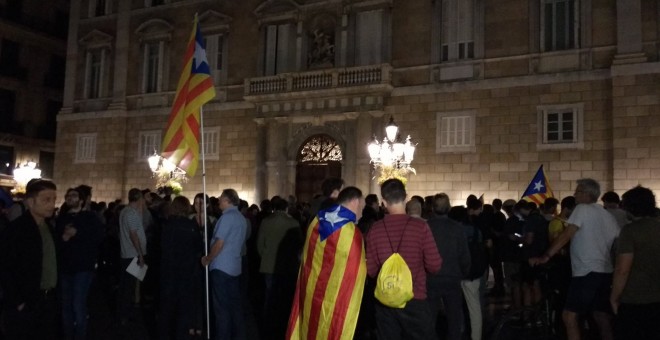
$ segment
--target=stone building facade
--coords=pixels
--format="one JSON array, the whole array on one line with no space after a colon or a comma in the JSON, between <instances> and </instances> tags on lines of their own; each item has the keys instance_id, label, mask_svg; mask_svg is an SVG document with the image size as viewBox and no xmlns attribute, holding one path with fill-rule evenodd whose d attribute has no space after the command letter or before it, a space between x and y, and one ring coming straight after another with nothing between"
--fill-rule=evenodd
<instances>
[{"instance_id":1,"label":"stone building facade","mask_svg":"<svg viewBox=\"0 0 660 340\"><path fill-rule=\"evenodd\" d=\"M58 117L55 178L62 189L82 182L93 186L96 200L120 199L130 187L153 187L145 157L159 148L181 67L183 49L191 29L193 14L198 13L218 96L204 108L207 191L214 196L230 186L251 203L275 195L295 194L305 200L317 189L323 176L336 174L367 192L377 192L366 146L376 136L381 139L390 116L399 126L402 138L409 134L418 145L407 190L422 196L446 191L455 202L462 202L470 194L484 194L486 199L520 197L537 169L542 163L556 196L572 195L576 178L594 177L606 188L622 192L639 183L660 191L660 152L654 137L660 136L660 8L656 0L478 0L414 1L392 0L282 0L227 2L204 0L72 0L64 104ZM190 196L201 190L201 173L184 185L184 194Z\"/></svg>"},{"instance_id":2,"label":"stone building facade","mask_svg":"<svg viewBox=\"0 0 660 340\"><path fill-rule=\"evenodd\" d=\"M38 163L44 177L53 178L56 123L56 116L62 105L62 94L64 83L67 28L68 22L68 1L56 0L47 2L16 0L0 0L0 190L13 189L15 184L12 173L17 164L22 165L30 161Z\"/></svg>"}]
</instances>

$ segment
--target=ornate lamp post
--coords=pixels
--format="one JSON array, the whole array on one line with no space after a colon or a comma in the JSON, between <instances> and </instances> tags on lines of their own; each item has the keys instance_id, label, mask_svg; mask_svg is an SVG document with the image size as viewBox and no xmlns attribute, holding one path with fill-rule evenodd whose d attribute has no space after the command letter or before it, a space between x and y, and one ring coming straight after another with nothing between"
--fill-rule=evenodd
<instances>
[{"instance_id":1,"label":"ornate lamp post","mask_svg":"<svg viewBox=\"0 0 660 340\"><path fill-rule=\"evenodd\" d=\"M41 178L41 170L38 168L36 162L30 161L19 166L18 164L13 171L14 179L16 181L16 185L12 193L25 193L27 183L32 179L37 178Z\"/></svg>"},{"instance_id":2,"label":"ornate lamp post","mask_svg":"<svg viewBox=\"0 0 660 340\"><path fill-rule=\"evenodd\" d=\"M182 183L187 181L186 172L167 159L161 156L154 151L154 154L148 158L148 163L152 173L152 177L156 179L156 189L160 188L171 187L176 195L182 190L181 182Z\"/></svg>"},{"instance_id":3,"label":"ornate lamp post","mask_svg":"<svg viewBox=\"0 0 660 340\"><path fill-rule=\"evenodd\" d=\"M414 168L410 167L414 157L416 145L412 143L410 135L406 138L405 143L398 142L398 134L399 130L392 117L385 129L386 135L381 144L375 136L373 141L368 146L368 151L370 156L371 162L376 170L380 170L380 175L377 180L379 184L390 178L398 178L405 184L407 181L406 176L410 173L416 173Z\"/></svg>"}]
</instances>

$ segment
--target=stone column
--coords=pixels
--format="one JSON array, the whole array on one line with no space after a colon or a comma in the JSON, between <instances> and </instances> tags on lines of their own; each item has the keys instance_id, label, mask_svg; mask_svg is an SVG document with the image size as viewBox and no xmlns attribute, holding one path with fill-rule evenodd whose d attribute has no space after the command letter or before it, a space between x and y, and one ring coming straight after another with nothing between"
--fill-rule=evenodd
<instances>
[{"instance_id":1,"label":"stone column","mask_svg":"<svg viewBox=\"0 0 660 340\"><path fill-rule=\"evenodd\" d=\"M66 71L64 88L63 93L63 106L61 110L62 113L69 113L73 112L73 105L75 98L75 91L78 50L78 27L79 27L81 0L72 0L69 14L70 18L68 30L66 63Z\"/></svg>"},{"instance_id":2,"label":"stone column","mask_svg":"<svg viewBox=\"0 0 660 340\"><path fill-rule=\"evenodd\" d=\"M127 76L129 67L128 62L129 47L130 27L130 22L131 0L119 0L118 4L117 23L115 47L114 73L113 77L112 94L112 101L108 109L122 110L126 110L126 98Z\"/></svg>"},{"instance_id":3,"label":"stone column","mask_svg":"<svg viewBox=\"0 0 660 340\"><path fill-rule=\"evenodd\" d=\"M267 178L268 180L268 170L266 165L267 141L267 127L264 118L257 118L254 120L257 124L257 134L256 157L255 182L255 189L254 198L255 202L259 202L267 197L268 185Z\"/></svg>"},{"instance_id":4,"label":"stone column","mask_svg":"<svg viewBox=\"0 0 660 340\"><path fill-rule=\"evenodd\" d=\"M617 54L612 64L621 64L645 62L647 59L642 50L641 4L641 0L617 0Z\"/></svg>"},{"instance_id":5,"label":"stone column","mask_svg":"<svg viewBox=\"0 0 660 340\"><path fill-rule=\"evenodd\" d=\"M267 197L271 197L275 195L282 195L287 194L283 191L286 189L284 185L287 179L286 156L286 143L287 131L285 123L288 122L289 117L279 117L268 121L267 146L266 144L267 151L266 166L268 170L268 184Z\"/></svg>"}]
</instances>

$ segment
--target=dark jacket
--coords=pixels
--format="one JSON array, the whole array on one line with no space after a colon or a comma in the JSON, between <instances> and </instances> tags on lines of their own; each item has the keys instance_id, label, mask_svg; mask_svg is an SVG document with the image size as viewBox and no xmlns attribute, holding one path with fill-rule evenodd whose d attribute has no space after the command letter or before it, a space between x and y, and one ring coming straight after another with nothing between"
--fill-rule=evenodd
<instances>
[{"instance_id":1,"label":"dark jacket","mask_svg":"<svg viewBox=\"0 0 660 340\"><path fill-rule=\"evenodd\" d=\"M104 229L99 218L94 212L88 211L82 211L78 213L66 213L60 214L56 220L55 235L55 242L58 248L58 271L62 273L71 274L79 272L93 271L98 257L100 245L104 236ZM62 240L65 227L70 224L76 229L76 235L67 241Z\"/></svg>"},{"instance_id":2,"label":"dark jacket","mask_svg":"<svg viewBox=\"0 0 660 340\"><path fill-rule=\"evenodd\" d=\"M196 222L185 217L179 216L173 216L166 221L162 229L161 238L161 278L164 284L179 283L184 287L193 281L193 276L200 264L200 251L204 251L203 238L197 230L197 226Z\"/></svg>"},{"instance_id":3,"label":"dark jacket","mask_svg":"<svg viewBox=\"0 0 660 340\"><path fill-rule=\"evenodd\" d=\"M429 295L432 295L431 291L434 284L443 280L462 280L468 273L470 269L470 255L467 238L464 231L464 226L444 215L433 217L427 221L439 252L443 260L443 264L439 272L434 275L429 275L427 282L429 286Z\"/></svg>"},{"instance_id":4,"label":"dark jacket","mask_svg":"<svg viewBox=\"0 0 660 340\"><path fill-rule=\"evenodd\" d=\"M42 241L38 226L31 213L25 213L10 224L0 237L0 280L4 294L6 307L15 307L25 302L29 307L39 295L42 271L42 258L43 254Z\"/></svg>"}]
</instances>

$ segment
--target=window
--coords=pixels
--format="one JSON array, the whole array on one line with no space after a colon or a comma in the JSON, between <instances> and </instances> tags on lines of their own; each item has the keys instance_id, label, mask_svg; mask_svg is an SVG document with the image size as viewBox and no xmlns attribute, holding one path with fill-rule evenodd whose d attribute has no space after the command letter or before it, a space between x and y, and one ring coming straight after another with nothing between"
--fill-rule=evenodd
<instances>
[{"instance_id":1,"label":"window","mask_svg":"<svg viewBox=\"0 0 660 340\"><path fill-rule=\"evenodd\" d=\"M89 17L96 17L103 16L110 13L110 6L111 0L90 0L89 9Z\"/></svg>"},{"instance_id":2,"label":"window","mask_svg":"<svg viewBox=\"0 0 660 340\"><path fill-rule=\"evenodd\" d=\"M447 0L442 2L442 28L441 39L442 43L441 50L441 61L462 60L474 58L474 0Z\"/></svg>"},{"instance_id":3,"label":"window","mask_svg":"<svg viewBox=\"0 0 660 340\"><path fill-rule=\"evenodd\" d=\"M151 93L160 92L162 89L162 58L164 46L164 41L157 41L155 42L151 42L144 44L143 76L143 93Z\"/></svg>"},{"instance_id":4,"label":"window","mask_svg":"<svg viewBox=\"0 0 660 340\"><path fill-rule=\"evenodd\" d=\"M145 0L145 7L152 7L162 5L170 2L168 1L170 0Z\"/></svg>"},{"instance_id":5,"label":"window","mask_svg":"<svg viewBox=\"0 0 660 340\"><path fill-rule=\"evenodd\" d=\"M42 170L41 175L43 178L52 179L54 172L54 157L55 159L54 152L40 151L39 156L39 168Z\"/></svg>"},{"instance_id":6,"label":"window","mask_svg":"<svg viewBox=\"0 0 660 340\"><path fill-rule=\"evenodd\" d=\"M104 95L103 82L105 66L106 53L105 49L96 49L87 51L86 70L85 98L92 99L101 97Z\"/></svg>"},{"instance_id":7,"label":"window","mask_svg":"<svg viewBox=\"0 0 660 340\"><path fill-rule=\"evenodd\" d=\"M154 152L159 152L161 147L161 131L155 130L157 131L144 131L140 132L139 137L138 151L137 153L138 161L144 161L154 154Z\"/></svg>"},{"instance_id":8,"label":"window","mask_svg":"<svg viewBox=\"0 0 660 340\"><path fill-rule=\"evenodd\" d=\"M295 44L295 26L292 24L267 25L265 29L264 70L264 75L274 75L280 73L292 71L294 68L295 54L294 50Z\"/></svg>"},{"instance_id":9,"label":"window","mask_svg":"<svg viewBox=\"0 0 660 340\"><path fill-rule=\"evenodd\" d=\"M356 65L366 65L379 64L383 62L383 9L367 11L357 13L356 24Z\"/></svg>"},{"instance_id":10,"label":"window","mask_svg":"<svg viewBox=\"0 0 660 340\"><path fill-rule=\"evenodd\" d=\"M10 146L0 145L0 174L10 175L11 177L14 163L14 148Z\"/></svg>"},{"instance_id":11,"label":"window","mask_svg":"<svg viewBox=\"0 0 660 340\"><path fill-rule=\"evenodd\" d=\"M25 79L27 72L26 68L20 67L20 57L21 45L17 42L3 38L0 47L0 75L21 79Z\"/></svg>"},{"instance_id":12,"label":"window","mask_svg":"<svg viewBox=\"0 0 660 340\"><path fill-rule=\"evenodd\" d=\"M51 88L62 88L64 84L65 70L65 61L64 57L57 55L51 55L50 60L48 71L45 75L44 80L44 85Z\"/></svg>"},{"instance_id":13,"label":"window","mask_svg":"<svg viewBox=\"0 0 660 340\"><path fill-rule=\"evenodd\" d=\"M74 163L95 163L96 152L97 142L97 133L91 133L89 134L77 134L76 139L76 149Z\"/></svg>"},{"instance_id":14,"label":"window","mask_svg":"<svg viewBox=\"0 0 660 340\"><path fill-rule=\"evenodd\" d=\"M214 160L219 160L219 151L220 127L212 127L210 128L204 128L203 139L204 137L203 146L203 150L205 159Z\"/></svg>"},{"instance_id":15,"label":"window","mask_svg":"<svg viewBox=\"0 0 660 340\"><path fill-rule=\"evenodd\" d=\"M226 55L225 51L226 41L224 34L213 34L215 35L210 35L205 38L206 52L212 77L215 84L220 84L220 80L225 77L226 70L224 69L226 61L225 60Z\"/></svg>"},{"instance_id":16,"label":"window","mask_svg":"<svg viewBox=\"0 0 660 340\"><path fill-rule=\"evenodd\" d=\"M305 141L298 154L298 161L302 162L325 163L335 161L341 161L343 158L341 149L337 142L331 137L327 135L317 135L311 137Z\"/></svg>"},{"instance_id":17,"label":"window","mask_svg":"<svg viewBox=\"0 0 660 340\"><path fill-rule=\"evenodd\" d=\"M472 152L476 151L475 145L476 113L473 111L465 111L461 112L450 112L452 113L442 112L436 114L436 153L455 152Z\"/></svg>"},{"instance_id":18,"label":"window","mask_svg":"<svg viewBox=\"0 0 660 340\"><path fill-rule=\"evenodd\" d=\"M583 117L583 104L570 104L564 105L542 106L537 108L538 117L539 135L537 148L542 149L573 148L581 148L583 145L582 127Z\"/></svg>"},{"instance_id":19,"label":"window","mask_svg":"<svg viewBox=\"0 0 660 340\"><path fill-rule=\"evenodd\" d=\"M14 130L15 122L15 117L16 95L13 91L4 89L0 89L0 120L3 124L0 124L0 132L11 132Z\"/></svg>"},{"instance_id":20,"label":"window","mask_svg":"<svg viewBox=\"0 0 660 340\"><path fill-rule=\"evenodd\" d=\"M578 1L574 0L542 0L541 11L541 31L542 47L544 51L555 51L559 50L572 49L577 47L578 34L577 25L577 9Z\"/></svg>"}]
</instances>

